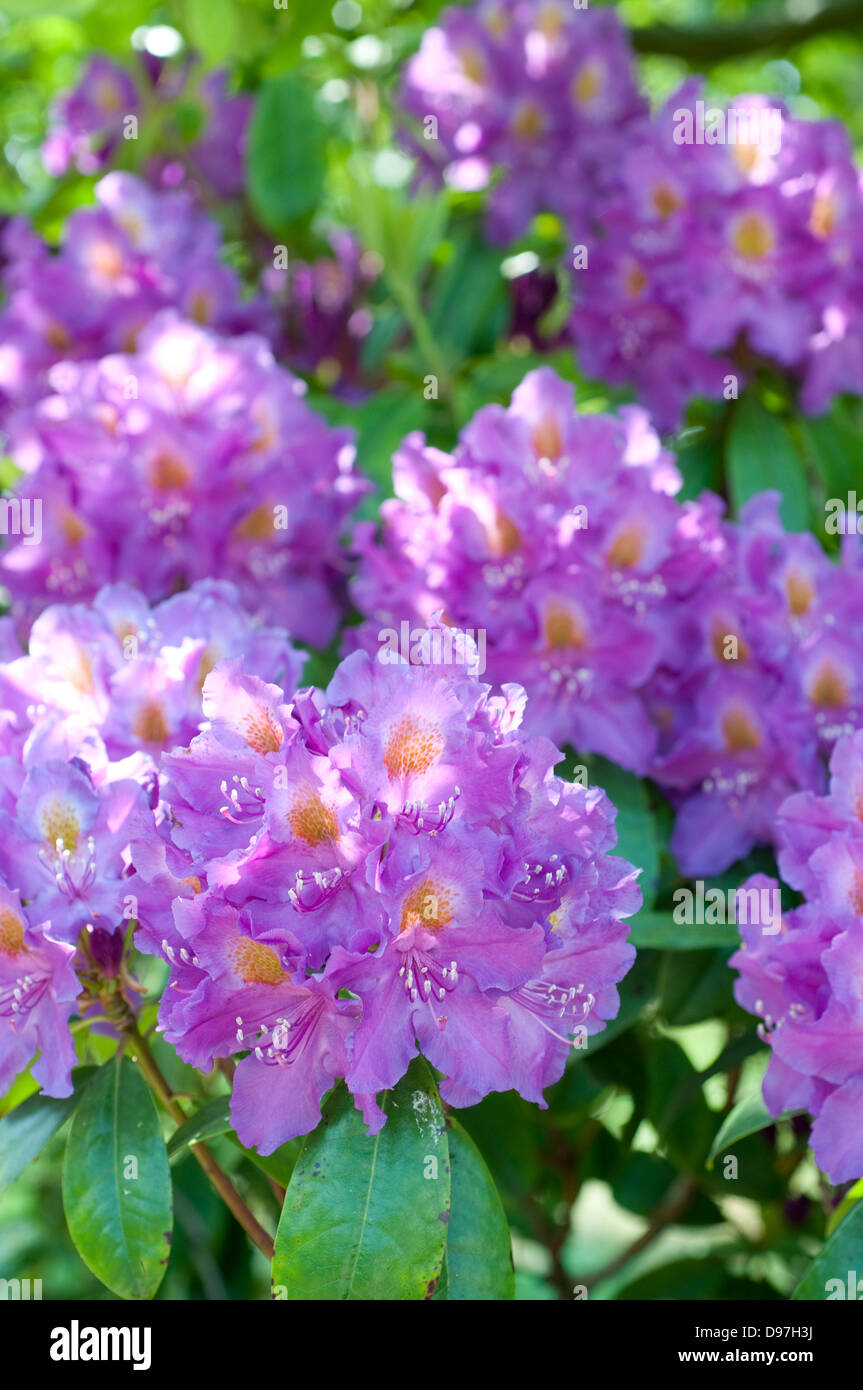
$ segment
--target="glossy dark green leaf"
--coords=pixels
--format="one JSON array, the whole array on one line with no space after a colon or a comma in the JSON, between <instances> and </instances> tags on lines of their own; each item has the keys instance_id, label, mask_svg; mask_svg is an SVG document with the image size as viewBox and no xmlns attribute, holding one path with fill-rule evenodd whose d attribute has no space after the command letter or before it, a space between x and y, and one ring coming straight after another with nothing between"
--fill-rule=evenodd
<instances>
[{"instance_id":1,"label":"glossy dark green leaf","mask_svg":"<svg viewBox=\"0 0 863 1390\"><path fill-rule=\"evenodd\" d=\"M38 1156L44 1146L72 1114L79 1101L83 1087L96 1069L82 1066L74 1072L75 1090L71 1096L64 1098L51 1098L40 1092L30 1097L0 1120L0 1193L10 1186L30 1162Z\"/></svg>"},{"instance_id":2,"label":"glossy dark green leaf","mask_svg":"<svg viewBox=\"0 0 863 1390\"><path fill-rule=\"evenodd\" d=\"M453 1301L495 1301L512 1299L514 1295L514 1277L509 1229L501 1201L487 1167L476 1145L456 1119L450 1118L447 1125L451 1170L452 1204L444 1265L435 1298Z\"/></svg>"},{"instance_id":3,"label":"glossy dark green leaf","mask_svg":"<svg viewBox=\"0 0 863 1390\"><path fill-rule=\"evenodd\" d=\"M162 1280L169 1255L172 1226L172 1199L169 1163L154 1100L139 1072L126 1057L120 1056L103 1066L89 1083L74 1114L67 1145L63 1173L63 1201L70 1235L84 1262L109 1289L126 1299L151 1299Z\"/></svg>"},{"instance_id":4,"label":"glossy dark green leaf","mask_svg":"<svg viewBox=\"0 0 863 1390\"><path fill-rule=\"evenodd\" d=\"M306 1140L290 1181L276 1238L272 1278L278 1297L294 1300L422 1300L431 1297L441 1273L450 1211L450 1169L448 1144L438 1090L427 1064L418 1057L397 1086L377 1099L389 1118L377 1136L367 1137L363 1120L346 1088L340 1083L325 1106L321 1124Z\"/></svg>"},{"instance_id":5,"label":"glossy dark green leaf","mask_svg":"<svg viewBox=\"0 0 863 1390\"><path fill-rule=\"evenodd\" d=\"M249 197L256 214L270 231L279 234L293 221L311 212L318 203L323 186L326 168L326 135L316 110L312 91L298 78L288 72L267 80L259 90L249 135L247 161Z\"/></svg>"},{"instance_id":6,"label":"glossy dark green leaf","mask_svg":"<svg viewBox=\"0 0 863 1390\"><path fill-rule=\"evenodd\" d=\"M271 1155L260 1155L255 1150L244 1147L234 1133L228 1133L228 1139L243 1151L248 1160L269 1177L287 1189L297 1160L302 1149L303 1141L300 1137L293 1139L278 1147Z\"/></svg>"},{"instance_id":7,"label":"glossy dark green leaf","mask_svg":"<svg viewBox=\"0 0 863 1390\"><path fill-rule=\"evenodd\" d=\"M604 789L617 810L616 826L618 841L613 852L643 870L638 880L644 899L645 907L649 908L654 900L659 868L659 843L645 783L633 774L603 758L593 757L586 760L591 784L597 784Z\"/></svg>"},{"instance_id":8,"label":"glossy dark green leaf","mask_svg":"<svg viewBox=\"0 0 863 1390\"><path fill-rule=\"evenodd\" d=\"M838 401L828 415L801 418L796 424L804 451L821 481L826 498L837 497L845 502L849 492L860 487L859 457L863 440Z\"/></svg>"},{"instance_id":9,"label":"glossy dark green leaf","mask_svg":"<svg viewBox=\"0 0 863 1390\"><path fill-rule=\"evenodd\" d=\"M671 909L665 912L641 912L631 921L630 940L637 949L654 949L685 952L725 946L735 950L739 944L739 934L735 924L717 925L675 923Z\"/></svg>"},{"instance_id":10,"label":"glossy dark green leaf","mask_svg":"<svg viewBox=\"0 0 863 1390\"><path fill-rule=\"evenodd\" d=\"M728 438L726 458L729 492L735 512L739 513L745 502L755 494L768 489L778 490L782 496L781 515L787 528L796 531L805 530L811 522L811 501L803 459L785 423L763 405L753 392L748 392L734 406Z\"/></svg>"},{"instance_id":11,"label":"glossy dark green leaf","mask_svg":"<svg viewBox=\"0 0 863 1390\"><path fill-rule=\"evenodd\" d=\"M798 1110L784 1112L778 1117L772 1116L765 1105L759 1089L740 1100L726 1116L717 1132L708 1156L708 1163L712 1165L718 1155L726 1152L741 1140L747 1138L776 1123L781 1119L787 1119L802 1112Z\"/></svg>"},{"instance_id":12,"label":"glossy dark green leaf","mask_svg":"<svg viewBox=\"0 0 863 1390\"><path fill-rule=\"evenodd\" d=\"M792 1295L795 1300L833 1301L838 1299L859 1298L857 1291L857 1280L863 1281L863 1202L858 1202L836 1228L808 1269Z\"/></svg>"},{"instance_id":13,"label":"glossy dark green leaf","mask_svg":"<svg viewBox=\"0 0 863 1390\"><path fill-rule=\"evenodd\" d=\"M681 1047L669 1038L655 1038L648 1061L648 1095L647 1116L656 1129L660 1143L672 1163L683 1172L697 1172L702 1169L715 1131L715 1116L708 1106L702 1090L702 1079Z\"/></svg>"},{"instance_id":14,"label":"glossy dark green leaf","mask_svg":"<svg viewBox=\"0 0 863 1390\"><path fill-rule=\"evenodd\" d=\"M184 1153L189 1146L226 1133L231 1129L230 1106L230 1096L223 1096L214 1099L206 1103L183 1125L172 1136L167 1147L168 1158L172 1160Z\"/></svg>"}]
</instances>

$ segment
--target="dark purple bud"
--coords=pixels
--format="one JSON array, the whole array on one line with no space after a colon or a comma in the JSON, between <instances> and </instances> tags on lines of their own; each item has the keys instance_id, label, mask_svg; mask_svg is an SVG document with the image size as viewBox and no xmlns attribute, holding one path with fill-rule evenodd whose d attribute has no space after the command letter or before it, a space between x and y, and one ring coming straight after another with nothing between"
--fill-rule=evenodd
<instances>
[{"instance_id":1,"label":"dark purple bud","mask_svg":"<svg viewBox=\"0 0 863 1390\"><path fill-rule=\"evenodd\" d=\"M122 961L124 945L124 934L122 930L110 931L100 927L91 927L89 937L90 950L93 960L103 977L108 978L115 978L119 975Z\"/></svg>"}]
</instances>

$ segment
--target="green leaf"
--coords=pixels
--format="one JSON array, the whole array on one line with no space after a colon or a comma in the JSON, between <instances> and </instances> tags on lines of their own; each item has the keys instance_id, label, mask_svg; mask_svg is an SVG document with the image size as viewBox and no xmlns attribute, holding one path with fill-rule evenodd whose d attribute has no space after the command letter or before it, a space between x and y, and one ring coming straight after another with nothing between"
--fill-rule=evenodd
<instances>
[{"instance_id":1,"label":"green leaf","mask_svg":"<svg viewBox=\"0 0 863 1390\"><path fill-rule=\"evenodd\" d=\"M247 161L249 197L256 215L271 232L281 233L287 225L311 212L319 201L324 184L326 165L326 133L316 111L313 93L302 81L291 74L281 74L267 80L260 89L249 134Z\"/></svg>"},{"instance_id":2,"label":"green leaf","mask_svg":"<svg viewBox=\"0 0 863 1390\"><path fill-rule=\"evenodd\" d=\"M269 1155L261 1155L252 1149L245 1148L233 1133L228 1136L242 1151L251 1163L283 1187L287 1188L302 1148L303 1139L297 1138L288 1141Z\"/></svg>"},{"instance_id":3,"label":"green leaf","mask_svg":"<svg viewBox=\"0 0 863 1390\"><path fill-rule=\"evenodd\" d=\"M373 480L385 496L392 496L392 456L407 435L413 431L426 429L429 413L429 402L425 400L420 387L392 386L374 394L365 402L355 418L358 433L357 444L357 467ZM373 499L372 506L376 509L379 499Z\"/></svg>"},{"instance_id":4,"label":"green leaf","mask_svg":"<svg viewBox=\"0 0 863 1390\"><path fill-rule=\"evenodd\" d=\"M84 1262L106 1286L124 1299L150 1299L159 1287L169 1257L172 1226L171 1176L155 1103L141 1075L123 1055L102 1067L89 1083L74 1114L67 1146L62 1181L64 1206L70 1235Z\"/></svg>"},{"instance_id":5,"label":"green leaf","mask_svg":"<svg viewBox=\"0 0 863 1390\"><path fill-rule=\"evenodd\" d=\"M827 1225L827 1234L830 1235L855 1205L863 1199L863 1180L860 1180L846 1193L842 1201L829 1218Z\"/></svg>"},{"instance_id":6,"label":"green leaf","mask_svg":"<svg viewBox=\"0 0 863 1390\"><path fill-rule=\"evenodd\" d=\"M695 1173L702 1169L708 1152L715 1125L715 1116L706 1103L702 1088L702 1079L681 1047L667 1036L654 1039L648 1058L648 1102L645 1113L657 1132L660 1148L664 1148L670 1161L681 1171Z\"/></svg>"},{"instance_id":7,"label":"green leaf","mask_svg":"<svg viewBox=\"0 0 863 1390\"><path fill-rule=\"evenodd\" d=\"M450 1207L450 1170L448 1144L437 1088L427 1064L418 1057L394 1090L382 1093L379 1103L389 1118L378 1134L368 1138L362 1118L344 1084L340 1083L325 1106L321 1124L306 1140L290 1182L275 1243L272 1282L292 1300L410 1301L429 1298L437 1284L443 1261Z\"/></svg>"},{"instance_id":8,"label":"green leaf","mask_svg":"<svg viewBox=\"0 0 863 1390\"><path fill-rule=\"evenodd\" d=\"M640 912L633 920L629 939L637 949L652 949L676 951L691 951L725 947L735 949L741 944L735 924L717 925L707 925L676 923L670 912Z\"/></svg>"},{"instance_id":9,"label":"green leaf","mask_svg":"<svg viewBox=\"0 0 863 1390\"><path fill-rule=\"evenodd\" d=\"M200 51L209 64L217 66L235 57L240 43L240 15L233 0L185 0L185 27L192 45Z\"/></svg>"},{"instance_id":10,"label":"green leaf","mask_svg":"<svg viewBox=\"0 0 863 1390\"><path fill-rule=\"evenodd\" d=\"M717 1156L740 1140L759 1132L773 1124L774 1120L763 1100L760 1089L735 1104L733 1108L725 1117L714 1139L708 1156L707 1165L712 1166Z\"/></svg>"},{"instance_id":11,"label":"green leaf","mask_svg":"<svg viewBox=\"0 0 863 1390\"><path fill-rule=\"evenodd\" d=\"M832 1280L838 1280L844 1288L844 1298L848 1297L848 1277L854 1272L854 1283L863 1276L863 1203L858 1202L836 1228L806 1272L791 1296L795 1300L807 1300L830 1301L831 1295L841 1297L837 1288L827 1289ZM853 1296L857 1296L855 1287Z\"/></svg>"},{"instance_id":12,"label":"green leaf","mask_svg":"<svg viewBox=\"0 0 863 1390\"><path fill-rule=\"evenodd\" d=\"M476 1145L457 1120L451 1117L447 1124L451 1170L452 1205L444 1264L435 1299L482 1301L508 1300L514 1298L514 1278L509 1230L501 1201L490 1174Z\"/></svg>"},{"instance_id":13,"label":"green leaf","mask_svg":"<svg viewBox=\"0 0 863 1390\"><path fill-rule=\"evenodd\" d=\"M859 457L861 446L860 432L856 430L843 409L841 402L837 402L829 415L803 418L795 422L803 447L822 483L827 498L839 498L844 501L859 483Z\"/></svg>"},{"instance_id":14,"label":"green leaf","mask_svg":"<svg viewBox=\"0 0 863 1390\"><path fill-rule=\"evenodd\" d=\"M727 464L729 493L735 512L739 513L745 502L754 495L766 489L777 489L783 495L780 510L785 527L793 531L807 530L811 521L811 500L804 463L784 422L769 410L751 392L744 395L734 407L727 445Z\"/></svg>"},{"instance_id":15,"label":"green leaf","mask_svg":"<svg viewBox=\"0 0 863 1390\"><path fill-rule=\"evenodd\" d=\"M365 249L378 255L383 262L384 274L391 286L397 283L403 288L405 283L416 296L416 279L425 268L443 234L448 214L448 206L445 196L439 193L408 194L405 190L382 187L376 182L370 163L363 159L355 159L349 167L343 166L337 171L336 179L348 223L355 228Z\"/></svg>"},{"instance_id":16,"label":"green leaf","mask_svg":"<svg viewBox=\"0 0 863 1390\"><path fill-rule=\"evenodd\" d=\"M37 1157L46 1143L59 1129L73 1112L79 1101L83 1086L96 1068L77 1068L74 1074L76 1088L72 1096L64 1098L51 1098L40 1092L30 1097L0 1120L0 1193L6 1190L32 1160Z\"/></svg>"},{"instance_id":17,"label":"green leaf","mask_svg":"<svg viewBox=\"0 0 863 1390\"><path fill-rule=\"evenodd\" d=\"M205 1103L191 1118L174 1133L167 1146L168 1159L172 1160L184 1153L189 1146L226 1133L231 1129L230 1106L230 1096L222 1096Z\"/></svg>"},{"instance_id":18,"label":"green leaf","mask_svg":"<svg viewBox=\"0 0 863 1390\"><path fill-rule=\"evenodd\" d=\"M451 258L435 277L428 310L431 330L436 340L456 362L493 350L497 339L504 328L509 312L505 282L501 273L501 253L488 248L477 235L461 232Z\"/></svg>"},{"instance_id":19,"label":"green leaf","mask_svg":"<svg viewBox=\"0 0 863 1390\"><path fill-rule=\"evenodd\" d=\"M638 883L643 893L645 906L650 907L655 897L659 868L659 848L658 837L645 784L637 776L600 757L585 758L589 771L591 783L601 786L617 809L616 825L618 842L613 852L643 869Z\"/></svg>"}]
</instances>

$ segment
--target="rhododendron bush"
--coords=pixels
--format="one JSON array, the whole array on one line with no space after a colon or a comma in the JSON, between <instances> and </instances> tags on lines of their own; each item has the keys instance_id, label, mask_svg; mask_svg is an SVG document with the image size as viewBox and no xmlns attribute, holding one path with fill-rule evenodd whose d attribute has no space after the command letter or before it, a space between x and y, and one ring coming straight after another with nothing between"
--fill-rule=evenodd
<instances>
[{"instance_id":1,"label":"rhododendron bush","mask_svg":"<svg viewBox=\"0 0 863 1390\"><path fill-rule=\"evenodd\" d=\"M291 0L26 6L0 6L0 950L0 1284L8 1296L140 1300L819 1300L863 1298L863 525L863 188L854 4L778 14L772 4L647 7L549 0Z\"/></svg>"}]
</instances>

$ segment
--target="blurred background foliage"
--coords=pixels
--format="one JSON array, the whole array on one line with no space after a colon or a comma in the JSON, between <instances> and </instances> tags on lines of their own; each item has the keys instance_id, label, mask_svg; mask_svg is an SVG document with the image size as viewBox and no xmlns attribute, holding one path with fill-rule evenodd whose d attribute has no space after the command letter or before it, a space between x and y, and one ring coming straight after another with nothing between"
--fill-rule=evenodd
<instances>
[{"instance_id":1,"label":"blurred background foliage","mask_svg":"<svg viewBox=\"0 0 863 1390\"><path fill-rule=\"evenodd\" d=\"M511 316L505 261L526 251L552 266L563 248L563 231L553 217L541 217L518 247L501 251L481 240L479 200L452 193L415 200L405 192L411 167L395 143L391 97L399 69L441 7L438 0L289 0L285 10L258 0L110 0L1 0L0 5L0 217L25 212L49 239L57 239L68 211L91 198L92 180L73 173L56 182L42 168L39 152L53 98L74 84L88 55L100 52L131 61L134 47L162 55L197 50L208 68L229 65L237 88L266 93L278 112L280 75L298 73L313 111L315 160L294 149L251 151L250 206L216 205L231 257L253 280L271 255L274 237L301 258L324 254L332 226L352 226L384 269L373 297L374 327L364 346L365 366L377 389L358 403L335 397L311 377L313 403L360 431L360 463L388 491L390 452L409 429L425 428L433 441L451 448L456 428L487 400L505 400L526 370L544 360L578 384L582 409L600 409L624 395L582 380L568 348L540 351L504 332ZM519 1298L572 1299L576 1285L598 1298L788 1298L821 1244L842 1195L825 1187L807 1150L808 1120L741 1120L738 1104L757 1095L767 1055L749 1018L732 1002L729 945L683 928L675 939L668 907L677 871L667 852L669 810L631 776L606 767L594 771L620 808L621 852L644 867L648 900L634 930L640 960L624 987L621 1015L572 1062L542 1113L513 1094L493 1095L461 1117L494 1172L512 1226ZM803 117L839 117L863 150L863 7L842 5L841 23L812 33L815 1L623 0L618 9L633 29L643 80L652 100L661 102L688 71L705 72L711 100L750 90L777 93ZM170 1265L158 1298L220 1299L268 1296L268 1267L227 1214L186 1150L175 1159L176 1229ZM47 1297L112 1298L81 1263L66 1233L59 1194L63 1131L0 1197L0 1276L42 1278ZM223 1134L212 1139L213 1151L265 1223L273 1226L278 1205L268 1178ZM202 1078L156 1040L157 1058L177 1091L205 1104L226 1093L222 1074ZM724 480L709 430L682 458L687 496ZM193 87L170 115L172 133L181 141L197 128ZM81 1063L104 1061L114 1045L82 1025L78 1040ZM713 1156L716 1133L729 1115L737 1178L726 1177L723 1147ZM417 387L428 370L441 375L441 400L429 403ZM0 1113L21 1102L34 1086L24 1077L0 1106ZM310 678L325 680L330 658L318 657ZM131 141L121 155L133 169L142 151ZM771 867L764 854L732 875ZM272 182L272 159L284 158L283 181ZM290 190L293 203L282 207L278 190Z\"/></svg>"}]
</instances>

